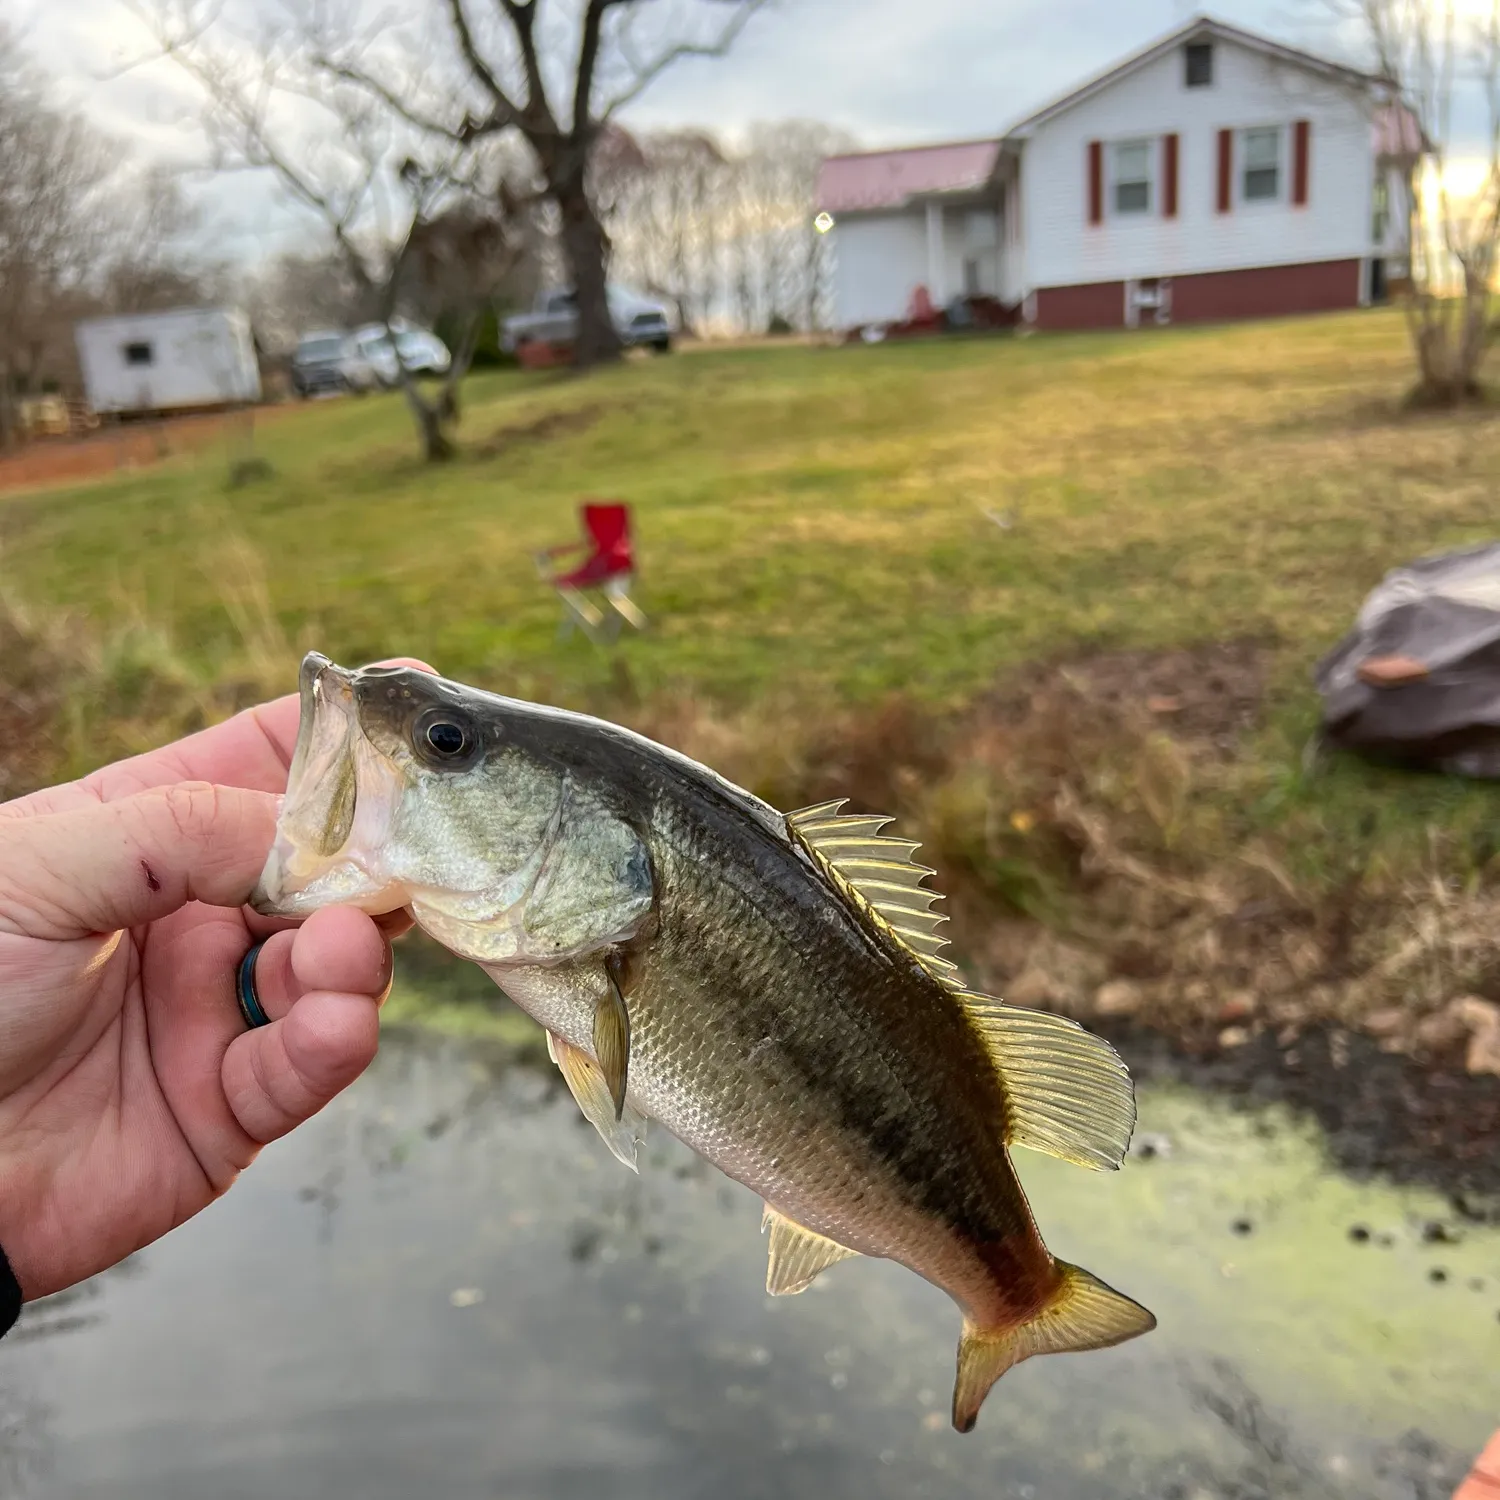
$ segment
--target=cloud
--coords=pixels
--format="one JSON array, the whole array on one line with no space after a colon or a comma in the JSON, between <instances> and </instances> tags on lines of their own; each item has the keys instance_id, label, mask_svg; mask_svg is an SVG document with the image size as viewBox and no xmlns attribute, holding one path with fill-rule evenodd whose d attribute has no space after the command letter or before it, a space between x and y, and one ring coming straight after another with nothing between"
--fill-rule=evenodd
<instances>
[{"instance_id":1,"label":"cloud","mask_svg":"<svg viewBox=\"0 0 1500 1500\"><path fill-rule=\"evenodd\" d=\"M921 0L773 0L747 27L729 58L687 60L664 75L625 115L636 128L697 124L732 133L755 121L791 117L818 118L849 129L873 147L996 134L1014 119L1190 17L1198 0ZM183 163L202 158L197 99L191 84L171 64L159 62L104 84L93 80L149 49L149 39L118 0L21 0L30 7L30 40L40 59L102 127L127 140L144 155ZM1328 22L1315 0L1221 0L1214 8L1225 19L1316 51L1351 53L1363 39ZM252 254L267 242L281 243L301 223L268 184L238 176L205 191L215 212ZM1468 155L1482 148L1484 121L1476 100L1455 111L1455 152Z\"/></svg>"}]
</instances>

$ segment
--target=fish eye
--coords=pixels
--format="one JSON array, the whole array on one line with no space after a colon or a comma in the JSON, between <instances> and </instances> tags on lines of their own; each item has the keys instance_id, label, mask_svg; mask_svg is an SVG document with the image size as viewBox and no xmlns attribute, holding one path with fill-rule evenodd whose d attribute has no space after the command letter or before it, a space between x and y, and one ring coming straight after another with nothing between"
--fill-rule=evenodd
<instances>
[{"instance_id":1,"label":"fish eye","mask_svg":"<svg viewBox=\"0 0 1500 1500\"><path fill-rule=\"evenodd\" d=\"M416 751L430 762L451 766L469 756L477 744L475 733L465 719L450 709L431 709L421 716L414 727L413 738Z\"/></svg>"}]
</instances>

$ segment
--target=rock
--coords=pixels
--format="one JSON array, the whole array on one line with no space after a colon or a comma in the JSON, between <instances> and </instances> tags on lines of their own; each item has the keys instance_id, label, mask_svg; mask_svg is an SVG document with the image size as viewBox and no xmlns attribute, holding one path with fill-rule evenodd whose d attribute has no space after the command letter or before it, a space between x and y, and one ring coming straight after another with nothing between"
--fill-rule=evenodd
<instances>
[{"instance_id":1,"label":"rock","mask_svg":"<svg viewBox=\"0 0 1500 1500\"><path fill-rule=\"evenodd\" d=\"M1396 1037L1406 1029L1409 1020L1408 1013L1399 1006L1374 1012L1365 1017L1364 1028L1370 1036L1382 1039Z\"/></svg>"},{"instance_id":2,"label":"rock","mask_svg":"<svg viewBox=\"0 0 1500 1500\"><path fill-rule=\"evenodd\" d=\"M1226 997L1219 1011L1219 1021L1226 1025L1243 1021L1253 1016L1257 1009L1257 998L1252 991L1236 991Z\"/></svg>"},{"instance_id":3,"label":"rock","mask_svg":"<svg viewBox=\"0 0 1500 1500\"><path fill-rule=\"evenodd\" d=\"M1448 1003L1439 1010L1422 1018L1414 1028L1414 1038L1419 1046L1429 1051L1440 1052L1446 1051L1466 1041L1472 1032L1464 1013L1465 1000L1457 1000Z\"/></svg>"},{"instance_id":4,"label":"rock","mask_svg":"<svg viewBox=\"0 0 1500 1500\"><path fill-rule=\"evenodd\" d=\"M1085 1015L1095 992L1105 979L1105 962L1101 955L1067 944L1049 933L1042 933L1033 944L1021 972L1004 988L1002 998L1014 1004L1033 1008L1048 1009L1070 1016Z\"/></svg>"},{"instance_id":5,"label":"rock","mask_svg":"<svg viewBox=\"0 0 1500 1500\"><path fill-rule=\"evenodd\" d=\"M1424 1018L1415 1029L1415 1038L1419 1045L1433 1052L1443 1052L1467 1043L1466 1066L1472 1075L1491 1074L1500 1077L1500 1005L1476 996L1466 996L1451 1001L1439 1011Z\"/></svg>"},{"instance_id":6,"label":"rock","mask_svg":"<svg viewBox=\"0 0 1500 1500\"><path fill-rule=\"evenodd\" d=\"M1250 1032L1246 1028L1239 1026L1231 1026L1224 1029L1219 1033L1218 1042L1219 1047L1227 1050L1245 1045L1250 1039Z\"/></svg>"},{"instance_id":7,"label":"rock","mask_svg":"<svg viewBox=\"0 0 1500 1500\"><path fill-rule=\"evenodd\" d=\"M1465 1016L1471 1026L1470 1038L1466 1056L1466 1067L1469 1074L1500 1076L1500 1008L1489 1002L1471 998L1465 1004Z\"/></svg>"},{"instance_id":8,"label":"rock","mask_svg":"<svg viewBox=\"0 0 1500 1500\"><path fill-rule=\"evenodd\" d=\"M1111 981L1100 987L1095 996L1094 1007L1096 1014L1103 1017L1124 1017L1136 1015L1144 999L1143 991L1139 985L1129 980L1118 979Z\"/></svg>"}]
</instances>

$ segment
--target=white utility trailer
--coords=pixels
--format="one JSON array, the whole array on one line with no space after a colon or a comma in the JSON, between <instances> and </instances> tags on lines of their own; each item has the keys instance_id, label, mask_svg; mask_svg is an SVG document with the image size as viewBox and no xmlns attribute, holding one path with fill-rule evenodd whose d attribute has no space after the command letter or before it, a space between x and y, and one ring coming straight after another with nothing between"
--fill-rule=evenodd
<instances>
[{"instance_id":1,"label":"white utility trailer","mask_svg":"<svg viewBox=\"0 0 1500 1500\"><path fill-rule=\"evenodd\" d=\"M76 324L75 333L87 398L93 410L101 414L144 414L219 407L259 401L261 394L259 367L248 317L236 310L188 308L159 312L93 318Z\"/></svg>"}]
</instances>

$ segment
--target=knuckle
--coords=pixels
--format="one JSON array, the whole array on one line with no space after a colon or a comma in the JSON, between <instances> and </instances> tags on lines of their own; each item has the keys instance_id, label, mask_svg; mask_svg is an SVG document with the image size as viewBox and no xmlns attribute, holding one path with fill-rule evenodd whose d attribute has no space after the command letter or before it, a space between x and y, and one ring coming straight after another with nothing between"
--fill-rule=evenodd
<instances>
[{"instance_id":1,"label":"knuckle","mask_svg":"<svg viewBox=\"0 0 1500 1500\"><path fill-rule=\"evenodd\" d=\"M201 842L219 825L222 811L222 794L220 789L207 782L186 782L163 788L157 794L167 818L177 836L186 841Z\"/></svg>"}]
</instances>

